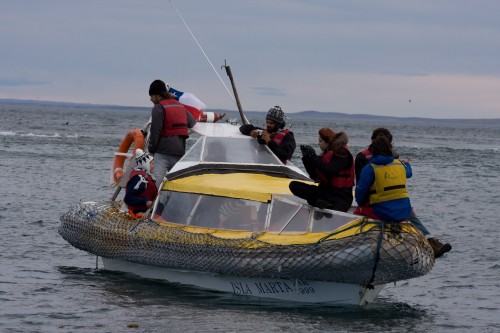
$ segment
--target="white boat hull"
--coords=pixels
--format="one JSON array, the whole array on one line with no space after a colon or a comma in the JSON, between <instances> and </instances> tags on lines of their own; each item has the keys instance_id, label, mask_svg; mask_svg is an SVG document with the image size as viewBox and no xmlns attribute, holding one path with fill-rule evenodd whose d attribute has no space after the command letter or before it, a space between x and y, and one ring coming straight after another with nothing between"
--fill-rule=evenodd
<instances>
[{"instance_id":1,"label":"white boat hull","mask_svg":"<svg viewBox=\"0 0 500 333\"><path fill-rule=\"evenodd\" d=\"M251 278L223 275L207 272L200 272L174 269L156 266L145 265L114 259L102 258L105 269L130 273L146 278L155 279L212 290L230 293L236 297L255 297L285 301L308 303L339 304L364 305L373 301L386 284L377 285L372 289L368 289L362 286L352 284L294 279Z\"/></svg>"}]
</instances>

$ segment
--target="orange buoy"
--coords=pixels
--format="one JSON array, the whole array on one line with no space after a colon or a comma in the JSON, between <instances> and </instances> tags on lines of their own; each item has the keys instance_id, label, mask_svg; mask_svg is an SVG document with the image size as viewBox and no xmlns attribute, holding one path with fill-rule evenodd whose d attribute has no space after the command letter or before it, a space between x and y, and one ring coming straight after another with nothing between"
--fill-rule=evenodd
<instances>
[{"instance_id":1,"label":"orange buoy","mask_svg":"<svg viewBox=\"0 0 500 333\"><path fill-rule=\"evenodd\" d=\"M133 151L134 156L137 149L144 149L144 135L140 129L135 128L130 131L124 138L116 151L123 154L115 155L113 165L113 177L116 183L123 177L124 171L124 163L126 158L126 154L129 150L133 143L134 146Z\"/></svg>"}]
</instances>

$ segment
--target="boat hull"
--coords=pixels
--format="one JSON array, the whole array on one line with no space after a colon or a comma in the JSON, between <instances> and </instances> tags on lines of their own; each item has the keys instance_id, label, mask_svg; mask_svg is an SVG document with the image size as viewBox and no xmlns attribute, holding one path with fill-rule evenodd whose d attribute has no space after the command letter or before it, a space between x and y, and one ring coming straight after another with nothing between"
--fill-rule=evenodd
<instances>
[{"instance_id":1,"label":"boat hull","mask_svg":"<svg viewBox=\"0 0 500 333\"><path fill-rule=\"evenodd\" d=\"M102 258L106 269L132 273L140 276L230 293L240 296L250 296L308 303L366 304L372 301L387 283L410 279L426 274L434 264L432 250L422 235L410 228L402 227L401 230L378 228L372 228L362 223L353 225L349 228L355 230L351 236L333 238L333 233L286 235L247 233L246 237L224 238L211 234L214 230L199 228L188 229L170 224L159 224L148 219L134 219L114 205L87 202L78 205L67 213L62 215L59 233L73 246ZM270 239L282 241L290 237L295 241L288 244L270 243ZM308 237L313 237L305 243L296 243Z\"/></svg>"},{"instance_id":2,"label":"boat hull","mask_svg":"<svg viewBox=\"0 0 500 333\"><path fill-rule=\"evenodd\" d=\"M102 258L104 269L131 273L144 278L154 279L198 287L209 290L213 290L232 294L235 297L253 297L283 301L288 301L304 303L363 305L373 302L385 285L375 285L373 289L366 288L359 285L343 283L292 279L253 278L218 274L214 273L175 269L164 267L139 264L121 260L106 258Z\"/></svg>"}]
</instances>

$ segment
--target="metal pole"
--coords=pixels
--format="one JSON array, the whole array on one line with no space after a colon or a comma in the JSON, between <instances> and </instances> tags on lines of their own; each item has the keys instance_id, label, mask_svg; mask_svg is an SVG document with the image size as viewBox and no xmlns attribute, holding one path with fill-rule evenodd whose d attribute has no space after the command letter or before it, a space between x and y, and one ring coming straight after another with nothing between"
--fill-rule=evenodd
<instances>
[{"instance_id":1,"label":"metal pole","mask_svg":"<svg viewBox=\"0 0 500 333\"><path fill-rule=\"evenodd\" d=\"M229 78L230 79L233 91L235 97L241 120L243 124L249 124L249 122L245 116L243 112L239 98L234 81L230 67L231 66L226 65L226 61L225 60L225 65L221 67L224 67Z\"/></svg>"}]
</instances>

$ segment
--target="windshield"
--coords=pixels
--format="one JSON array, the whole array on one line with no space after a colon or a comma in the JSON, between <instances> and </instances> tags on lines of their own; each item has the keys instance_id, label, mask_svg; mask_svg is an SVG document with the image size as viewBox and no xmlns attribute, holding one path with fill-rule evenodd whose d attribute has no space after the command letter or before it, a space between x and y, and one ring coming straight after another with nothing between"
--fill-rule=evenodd
<instances>
[{"instance_id":1,"label":"windshield","mask_svg":"<svg viewBox=\"0 0 500 333\"><path fill-rule=\"evenodd\" d=\"M187 154L183 158L184 162L226 163L251 164L283 165L275 155L264 145L257 144L257 140L245 137L241 138L209 137L204 137L196 142Z\"/></svg>"},{"instance_id":2,"label":"windshield","mask_svg":"<svg viewBox=\"0 0 500 333\"><path fill-rule=\"evenodd\" d=\"M256 232L267 231L273 233L295 233L318 232L330 232L357 218L349 214L338 212L324 211L297 201L288 199L284 197L274 197L270 203L266 203L234 198L167 191L161 191L152 219L159 221L166 221L177 224L208 228L232 230L243 230Z\"/></svg>"}]
</instances>

